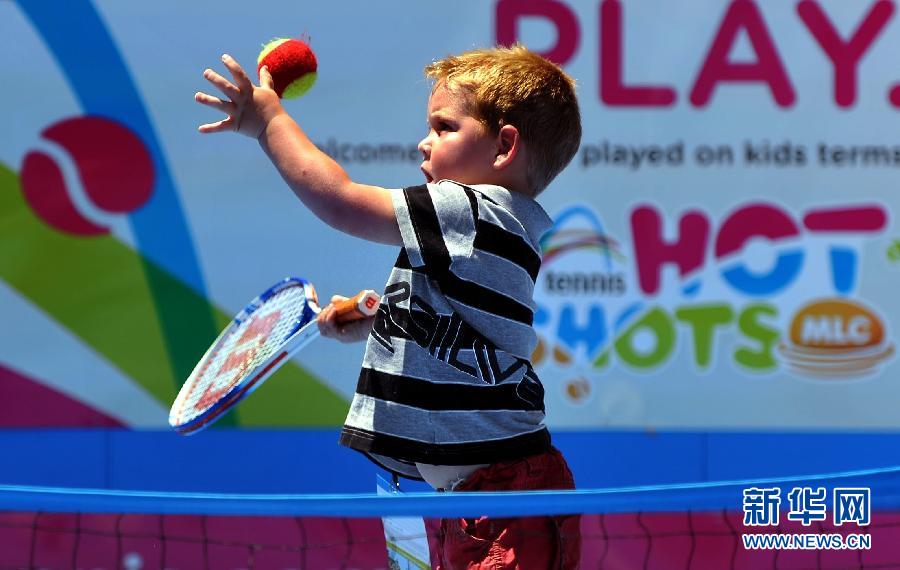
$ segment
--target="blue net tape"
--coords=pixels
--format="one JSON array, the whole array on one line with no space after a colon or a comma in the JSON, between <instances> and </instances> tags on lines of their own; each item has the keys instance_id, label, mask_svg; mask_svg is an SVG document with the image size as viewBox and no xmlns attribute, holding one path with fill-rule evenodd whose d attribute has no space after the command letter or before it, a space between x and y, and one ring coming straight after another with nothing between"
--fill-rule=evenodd
<instances>
[{"instance_id":1,"label":"blue net tape","mask_svg":"<svg viewBox=\"0 0 900 570\"><path fill-rule=\"evenodd\" d=\"M792 486L826 487L830 493L834 487L866 487L871 489L875 508L885 510L900 509L900 466L877 469L780 478L567 491L451 493L413 493L391 496L368 494L238 494L179 492L163 492L0 485L0 511L25 511L101 513L241 515L365 517L404 516L438 517L517 516L564 514L707 511L741 508L743 490L750 487L781 488L784 496Z\"/></svg>"}]
</instances>

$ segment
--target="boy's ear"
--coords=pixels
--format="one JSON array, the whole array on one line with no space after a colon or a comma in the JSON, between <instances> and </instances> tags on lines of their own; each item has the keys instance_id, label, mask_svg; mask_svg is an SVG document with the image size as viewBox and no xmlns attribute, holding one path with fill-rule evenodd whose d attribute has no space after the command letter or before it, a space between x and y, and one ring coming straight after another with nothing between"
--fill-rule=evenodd
<instances>
[{"instance_id":1,"label":"boy's ear","mask_svg":"<svg viewBox=\"0 0 900 570\"><path fill-rule=\"evenodd\" d=\"M511 164L522 148L522 140L518 129L512 125L506 124L501 127L497 139L497 152L494 163L494 169L502 169Z\"/></svg>"}]
</instances>

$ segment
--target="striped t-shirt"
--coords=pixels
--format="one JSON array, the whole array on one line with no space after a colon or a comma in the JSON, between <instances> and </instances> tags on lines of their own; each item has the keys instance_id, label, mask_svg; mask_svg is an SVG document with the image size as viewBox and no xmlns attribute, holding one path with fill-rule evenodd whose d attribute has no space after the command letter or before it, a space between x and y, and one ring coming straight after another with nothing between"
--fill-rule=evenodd
<instances>
[{"instance_id":1,"label":"striped t-shirt","mask_svg":"<svg viewBox=\"0 0 900 570\"><path fill-rule=\"evenodd\" d=\"M541 263L539 238L552 224L548 216L536 201L493 185L467 186L445 180L437 183L390 191L404 244L388 281L366 350L356 391L340 439L342 444L365 453L384 467L405 476L419 478L414 462L438 465L474 465L509 460L541 452L549 447L549 434L544 424L544 390L529 360L535 346L533 289Z\"/></svg>"}]
</instances>

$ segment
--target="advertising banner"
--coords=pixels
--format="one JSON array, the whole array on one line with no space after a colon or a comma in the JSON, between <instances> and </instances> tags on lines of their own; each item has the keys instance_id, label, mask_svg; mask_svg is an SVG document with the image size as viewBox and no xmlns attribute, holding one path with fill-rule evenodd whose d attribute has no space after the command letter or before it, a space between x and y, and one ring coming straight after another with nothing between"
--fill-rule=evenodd
<instances>
[{"instance_id":1,"label":"advertising banner","mask_svg":"<svg viewBox=\"0 0 900 570\"><path fill-rule=\"evenodd\" d=\"M225 73L219 57L228 52L252 72L261 46L275 37L307 37L319 60L318 79L307 95L284 105L316 144L361 182L393 188L422 184L418 141L424 136L429 85L421 69L435 59L476 47L521 42L558 63L577 81L584 135L575 160L538 199L555 222L542 241L543 264L535 292L538 346L533 359L546 393L550 427L681 429L892 429L900 427L895 402L900 401L896 349L900 310L900 233L896 223L900 166L900 22L895 1L842 2L837 0L660 2L509 0L442 5L405 0L386 4L350 0L338 3L272 1L254 10L235 3L71 1L52 5L28 0L0 3L3 133L0 139L0 365L1 426L122 426L165 429L168 406L204 349L243 303L283 276L296 275L315 283L321 299L384 285L397 250L342 235L311 215L284 184L255 141L234 134L200 135L196 126L222 118L192 100L195 92L214 89L201 77L207 67ZM363 347L322 340L300 355L222 421L227 426L336 426L342 423L357 377Z\"/></svg>"}]
</instances>

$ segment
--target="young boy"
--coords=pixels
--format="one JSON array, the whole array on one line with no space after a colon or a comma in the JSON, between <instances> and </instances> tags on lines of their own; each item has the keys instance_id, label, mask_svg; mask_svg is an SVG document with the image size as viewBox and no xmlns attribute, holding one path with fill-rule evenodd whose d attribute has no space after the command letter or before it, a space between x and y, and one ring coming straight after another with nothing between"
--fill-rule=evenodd
<instances>
[{"instance_id":1,"label":"young boy","mask_svg":"<svg viewBox=\"0 0 900 570\"><path fill-rule=\"evenodd\" d=\"M544 422L543 388L528 359L535 346L533 288L541 264L539 238L552 221L534 199L575 155L582 135L574 83L560 68L521 46L470 51L431 64L424 71L435 82L428 104L428 134L419 144L426 185L393 190L355 183L335 161L317 149L281 106L265 67L256 87L233 58L222 56L234 84L208 68L203 75L228 97L228 101L197 92L195 100L228 114L226 119L199 127L202 133L236 131L255 138L297 196L322 220L339 230L369 240L401 246L375 319L346 325L336 323L331 305L318 316L322 334L347 342L368 339L362 369L340 443L364 453L383 467L406 477L424 479L440 491L571 489L575 486L566 461L552 445ZM577 568L580 546L577 517L532 517L508 519L483 518L442 520L438 568Z\"/></svg>"}]
</instances>

